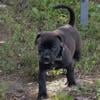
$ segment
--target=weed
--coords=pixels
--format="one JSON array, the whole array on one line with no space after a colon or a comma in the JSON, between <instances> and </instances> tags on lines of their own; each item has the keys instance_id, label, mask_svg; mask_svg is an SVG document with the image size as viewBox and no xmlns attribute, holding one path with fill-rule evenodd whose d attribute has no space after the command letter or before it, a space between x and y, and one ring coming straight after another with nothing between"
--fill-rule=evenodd
<instances>
[{"instance_id":1,"label":"weed","mask_svg":"<svg viewBox=\"0 0 100 100\"><path fill-rule=\"evenodd\" d=\"M78 68L85 72L91 72L94 68L97 63L99 63L100 53L100 48L99 46L100 42L99 37L100 39L99 29L100 23L99 8L100 10L99 4L96 4L92 2L90 2L89 9L89 23L88 25L84 30L81 26L79 21L80 17L80 7L79 0L71 0L73 1L67 0L41 0L29 0L29 7L20 13L21 12L16 13L17 7L16 9L16 4L18 3L14 3L14 5L3 9L0 9L0 23L6 24L9 27L7 27L10 31L12 35L12 36L9 41L8 41L1 47L0 48L0 69L4 71L6 73L10 73L16 71L17 69L21 69L26 70L25 72L26 74L28 70L30 74L36 76L36 75L38 67L36 49L34 45L34 40L36 36L36 34L40 31L47 30L51 30L55 29L60 26L66 24L69 19L67 15L66 14L66 10L62 11L57 10L53 10L52 7L53 6L57 4L64 4L69 5L74 9L76 16L76 26L78 27L78 31L79 29L83 41L82 52L82 60L81 58L80 63L77 64ZM53 72L56 74L56 73L59 74L57 72Z\"/></svg>"}]
</instances>

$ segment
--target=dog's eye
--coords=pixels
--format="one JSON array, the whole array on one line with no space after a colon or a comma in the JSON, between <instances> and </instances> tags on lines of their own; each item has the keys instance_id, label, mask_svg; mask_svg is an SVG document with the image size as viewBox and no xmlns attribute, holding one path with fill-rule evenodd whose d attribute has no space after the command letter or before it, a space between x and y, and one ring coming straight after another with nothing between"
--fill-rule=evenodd
<instances>
[{"instance_id":1,"label":"dog's eye","mask_svg":"<svg viewBox=\"0 0 100 100\"><path fill-rule=\"evenodd\" d=\"M40 49L38 51L40 54L42 50Z\"/></svg>"},{"instance_id":2,"label":"dog's eye","mask_svg":"<svg viewBox=\"0 0 100 100\"><path fill-rule=\"evenodd\" d=\"M57 47L56 46L52 46L54 47L51 49L55 51Z\"/></svg>"}]
</instances>

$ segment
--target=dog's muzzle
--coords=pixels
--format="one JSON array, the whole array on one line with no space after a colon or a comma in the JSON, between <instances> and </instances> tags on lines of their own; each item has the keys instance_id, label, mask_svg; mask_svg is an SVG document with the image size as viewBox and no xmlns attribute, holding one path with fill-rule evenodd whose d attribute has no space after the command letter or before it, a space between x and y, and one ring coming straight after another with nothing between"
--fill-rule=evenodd
<instances>
[{"instance_id":1,"label":"dog's muzzle","mask_svg":"<svg viewBox=\"0 0 100 100\"><path fill-rule=\"evenodd\" d=\"M55 64L54 63L54 59L53 61L54 56L53 58L52 54L48 54L43 52L43 53L39 55L39 61L44 64L47 65Z\"/></svg>"},{"instance_id":2,"label":"dog's muzzle","mask_svg":"<svg viewBox=\"0 0 100 100\"><path fill-rule=\"evenodd\" d=\"M61 46L57 54L56 55L54 54L49 55L51 54L47 55L49 54L41 55L39 55L39 58L40 62L41 62L46 65L53 65L57 62L61 62L62 60L62 54L64 50L63 46L62 48Z\"/></svg>"},{"instance_id":3,"label":"dog's muzzle","mask_svg":"<svg viewBox=\"0 0 100 100\"><path fill-rule=\"evenodd\" d=\"M44 59L44 64L50 64L51 63L50 56L46 56L42 59Z\"/></svg>"}]
</instances>

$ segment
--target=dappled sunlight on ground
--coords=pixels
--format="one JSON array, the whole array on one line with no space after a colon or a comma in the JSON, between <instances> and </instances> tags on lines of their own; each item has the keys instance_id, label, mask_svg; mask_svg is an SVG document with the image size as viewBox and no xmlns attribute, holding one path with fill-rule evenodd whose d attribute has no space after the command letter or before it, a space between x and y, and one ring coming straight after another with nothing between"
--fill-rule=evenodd
<instances>
[{"instance_id":1,"label":"dappled sunlight on ground","mask_svg":"<svg viewBox=\"0 0 100 100\"><path fill-rule=\"evenodd\" d=\"M96 100L96 81L99 80L100 80L100 77L84 76L79 79L77 79L77 84L79 85L70 88L65 85L66 81L66 78L64 77L61 78L61 77L55 80L49 82L48 80L47 83L47 88L49 96L49 100L50 100L51 97L55 96L60 93L64 93L70 95L74 98L77 98L77 100L91 100L95 99ZM18 98L23 98L21 97L29 98L29 100L35 100L37 96L38 90L38 86L37 82L22 82L23 79L21 79L17 76L15 75L13 76L14 75L6 77L4 76L5 78L0 79L1 81L0 85L3 87L5 87L5 92L7 96L5 97L9 98L6 100L10 100L11 97L12 96ZM8 96L8 94L11 95L11 96ZM13 100L12 98L11 100Z\"/></svg>"}]
</instances>

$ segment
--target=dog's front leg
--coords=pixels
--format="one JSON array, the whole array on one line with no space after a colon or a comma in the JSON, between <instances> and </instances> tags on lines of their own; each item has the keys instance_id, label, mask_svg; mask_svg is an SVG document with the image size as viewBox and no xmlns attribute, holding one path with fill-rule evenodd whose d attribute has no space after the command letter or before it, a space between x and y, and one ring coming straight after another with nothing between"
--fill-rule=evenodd
<instances>
[{"instance_id":1,"label":"dog's front leg","mask_svg":"<svg viewBox=\"0 0 100 100\"><path fill-rule=\"evenodd\" d=\"M43 98L47 98L49 96L47 96L46 83L46 71L41 68L46 67L41 64L39 64L39 72L38 79L39 87L38 100L41 100Z\"/></svg>"},{"instance_id":2,"label":"dog's front leg","mask_svg":"<svg viewBox=\"0 0 100 100\"><path fill-rule=\"evenodd\" d=\"M73 85L76 85L74 74L74 67L72 63L68 65L67 68L67 72L66 77L67 75L68 85L69 87Z\"/></svg>"}]
</instances>

